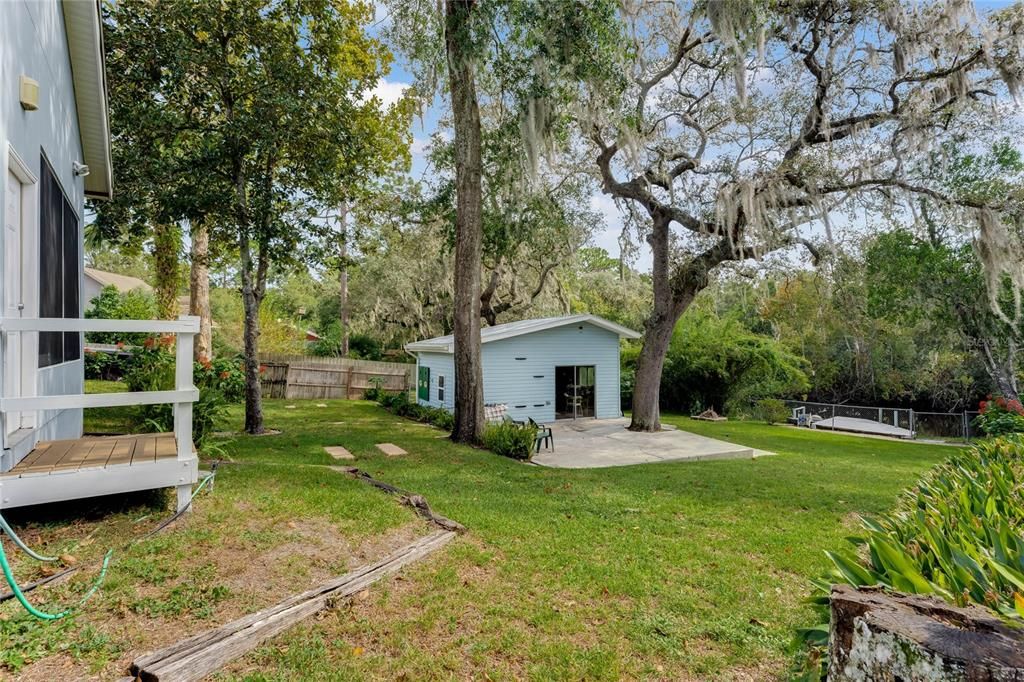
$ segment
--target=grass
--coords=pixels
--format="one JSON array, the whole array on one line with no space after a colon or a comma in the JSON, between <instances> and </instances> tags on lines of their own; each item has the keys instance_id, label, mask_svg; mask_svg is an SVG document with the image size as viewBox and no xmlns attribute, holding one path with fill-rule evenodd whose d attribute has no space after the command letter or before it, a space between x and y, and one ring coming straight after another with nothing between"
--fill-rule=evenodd
<instances>
[{"instance_id":1,"label":"grass","mask_svg":"<svg viewBox=\"0 0 1024 682\"><path fill-rule=\"evenodd\" d=\"M85 432L98 434L131 432L132 422L125 408L110 407L92 408L83 410ZM86 380L85 385L85 393L90 394L125 392L127 389L124 383L119 381L95 380Z\"/></svg>"},{"instance_id":2,"label":"grass","mask_svg":"<svg viewBox=\"0 0 1024 682\"><path fill-rule=\"evenodd\" d=\"M283 430L279 436L239 437L222 445L236 463L223 465L214 490L182 528L137 546L112 567L108 584L78 619L84 634L65 638L79 649L53 652L43 626L15 640L9 634L26 621L9 602L0 607L1 649L42 661L23 670L47 672L53 660L108 674L150 644L218 623L311 585L324 575L359 561L351 546L366 546L377 535L427 532L385 495L323 468L293 466L331 464L323 445L343 445L357 456L357 465L378 478L424 495L439 512L467 525L470 531L438 556L373 589L364 598L284 634L224 670L218 680L431 679L775 679L785 674L793 628L811 622L808 579L827 568L823 550L842 547L859 514L889 510L898 492L951 452L949 448L733 422L703 423L676 416L663 418L679 428L779 453L755 460L656 464L599 470L555 470L532 466L448 442L438 430L399 419L366 402L328 401L325 409L306 402L267 401L267 426ZM83 523L66 518L29 524L29 538L58 550L95 530L93 557L112 539L139 534L135 507ZM238 562L264 562L272 555L269 592L237 580ZM411 454L387 459L373 445L385 441L399 444ZM85 582L47 592L46 600L60 600L84 589ZM312 552L322 562L314 572L305 557ZM379 544L363 553L380 557L387 549ZM235 408L230 424L238 429L242 414ZM22 561L18 575L32 575ZM217 549L227 542L230 559Z\"/></svg>"}]
</instances>

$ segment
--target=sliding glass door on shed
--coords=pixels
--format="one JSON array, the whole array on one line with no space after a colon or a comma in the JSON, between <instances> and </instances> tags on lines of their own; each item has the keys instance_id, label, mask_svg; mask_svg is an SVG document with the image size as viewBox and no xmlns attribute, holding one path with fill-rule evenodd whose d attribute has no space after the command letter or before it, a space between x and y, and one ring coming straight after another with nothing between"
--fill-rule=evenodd
<instances>
[{"instance_id":1,"label":"sliding glass door on shed","mask_svg":"<svg viewBox=\"0 0 1024 682\"><path fill-rule=\"evenodd\" d=\"M595 417L596 369L594 365L586 366L556 366L555 371L555 419L569 419Z\"/></svg>"}]
</instances>

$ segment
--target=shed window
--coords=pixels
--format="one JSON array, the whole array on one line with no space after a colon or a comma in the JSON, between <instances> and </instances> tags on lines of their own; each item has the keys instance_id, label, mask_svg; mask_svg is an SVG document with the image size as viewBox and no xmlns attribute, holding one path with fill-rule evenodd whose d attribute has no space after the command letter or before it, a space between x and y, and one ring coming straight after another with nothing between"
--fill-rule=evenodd
<instances>
[{"instance_id":1,"label":"shed window","mask_svg":"<svg viewBox=\"0 0 1024 682\"><path fill-rule=\"evenodd\" d=\"M44 318L57 318L74 319L80 316L79 284L81 261L79 249L79 219L47 161L44 157L41 162L40 203L40 292L39 317ZM44 367L79 359L81 355L81 338L79 332L40 332L39 337L39 366Z\"/></svg>"},{"instance_id":2,"label":"shed window","mask_svg":"<svg viewBox=\"0 0 1024 682\"><path fill-rule=\"evenodd\" d=\"M445 379L444 375L438 375L437 382L437 400L443 402L445 398Z\"/></svg>"}]
</instances>

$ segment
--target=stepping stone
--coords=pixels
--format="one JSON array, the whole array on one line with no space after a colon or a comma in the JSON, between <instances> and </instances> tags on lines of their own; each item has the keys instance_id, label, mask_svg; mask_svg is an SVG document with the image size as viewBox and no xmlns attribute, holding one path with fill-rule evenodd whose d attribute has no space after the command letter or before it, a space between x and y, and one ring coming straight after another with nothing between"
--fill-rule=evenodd
<instances>
[{"instance_id":1,"label":"stepping stone","mask_svg":"<svg viewBox=\"0 0 1024 682\"><path fill-rule=\"evenodd\" d=\"M323 403L320 403L316 404L316 407L321 408L326 408L327 406L328 405Z\"/></svg>"},{"instance_id":2,"label":"stepping stone","mask_svg":"<svg viewBox=\"0 0 1024 682\"><path fill-rule=\"evenodd\" d=\"M339 446L325 446L324 449L330 456L337 460L354 460L355 458L346 448Z\"/></svg>"},{"instance_id":3,"label":"stepping stone","mask_svg":"<svg viewBox=\"0 0 1024 682\"><path fill-rule=\"evenodd\" d=\"M285 409L296 409L296 405L287 405L286 404Z\"/></svg>"},{"instance_id":4,"label":"stepping stone","mask_svg":"<svg viewBox=\"0 0 1024 682\"><path fill-rule=\"evenodd\" d=\"M391 443L380 443L375 445L380 451L389 456L398 456L408 454L405 450Z\"/></svg>"}]
</instances>

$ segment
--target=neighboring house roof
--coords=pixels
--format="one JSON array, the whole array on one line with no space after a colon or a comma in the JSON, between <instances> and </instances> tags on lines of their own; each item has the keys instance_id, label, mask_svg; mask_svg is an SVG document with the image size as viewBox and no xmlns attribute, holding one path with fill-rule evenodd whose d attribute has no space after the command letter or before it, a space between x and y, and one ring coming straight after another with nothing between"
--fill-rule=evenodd
<instances>
[{"instance_id":1,"label":"neighboring house roof","mask_svg":"<svg viewBox=\"0 0 1024 682\"><path fill-rule=\"evenodd\" d=\"M89 167L89 173L84 179L85 195L109 200L112 192L112 175L111 146L105 71L105 61L102 34L102 23L99 0L63 0L62 5L75 94L75 99L83 156L82 162Z\"/></svg>"},{"instance_id":2,"label":"neighboring house roof","mask_svg":"<svg viewBox=\"0 0 1024 682\"><path fill-rule=\"evenodd\" d=\"M588 323L615 333L622 338L637 339L642 334L592 314L579 314L568 316L525 320L487 327L481 329L481 343L485 343L579 323ZM454 350L453 334L414 342L405 345L405 349L410 352L427 351L450 353Z\"/></svg>"},{"instance_id":3,"label":"neighboring house roof","mask_svg":"<svg viewBox=\"0 0 1024 682\"><path fill-rule=\"evenodd\" d=\"M152 287L144 281L138 278L99 270L85 266L84 271L85 276L90 278L104 287L109 286L114 286L119 292L124 293L137 289L142 289L147 292L153 292Z\"/></svg>"}]
</instances>

